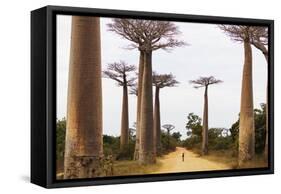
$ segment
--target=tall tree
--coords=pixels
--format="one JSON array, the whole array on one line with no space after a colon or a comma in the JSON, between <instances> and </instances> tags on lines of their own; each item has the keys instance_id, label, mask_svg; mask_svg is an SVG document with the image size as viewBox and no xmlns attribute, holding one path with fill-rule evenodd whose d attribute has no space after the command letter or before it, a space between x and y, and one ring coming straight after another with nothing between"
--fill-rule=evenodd
<instances>
[{"instance_id":1,"label":"tall tree","mask_svg":"<svg viewBox=\"0 0 281 194\"><path fill-rule=\"evenodd\" d=\"M183 46L185 43L174 38L180 33L177 26L174 23L165 21L138 20L134 19L113 19L113 23L108 24L109 30L114 32L133 43L129 45L129 49L137 48L140 52L138 79L138 92L137 115L137 128L136 153L137 151L136 157L142 164L155 163L156 157L154 152L153 133L153 115L152 80L152 52L159 49L167 50L176 47Z\"/></svg>"},{"instance_id":2,"label":"tall tree","mask_svg":"<svg viewBox=\"0 0 281 194\"><path fill-rule=\"evenodd\" d=\"M196 136L201 141L202 137L202 127L201 122L202 124L202 119L197 115L196 115L193 113L189 113L187 117L188 121L186 124L187 134L188 137L192 137Z\"/></svg>"},{"instance_id":3,"label":"tall tree","mask_svg":"<svg viewBox=\"0 0 281 194\"><path fill-rule=\"evenodd\" d=\"M162 126L163 128L167 130L167 134L168 138L167 146L169 149L170 144L170 140L171 132L174 128L175 130L175 126L171 124L166 124Z\"/></svg>"},{"instance_id":4,"label":"tall tree","mask_svg":"<svg viewBox=\"0 0 281 194\"><path fill-rule=\"evenodd\" d=\"M100 33L100 19L97 17L72 16L71 42L70 57L67 104L67 116L64 165L64 179L83 178L89 178L102 175L102 167L99 159L103 156L102 133L102 98L101 75L101 56Z\"/></svg>"},{"instance_id":5,"label":"tall tree","mask_svg":"<svg viewBox=\"0 0 281 194\"><path fill-rule=\"evenodd\" d=\"M268 67L268 28L266 27L251 27L254 28L254 29L251 34L251 44L255 46L256 48L262 52L266 60ZM264 157L267 161L268 157L268 82L267 80L266 97L266 128L265 130L266 132L264 152Z\"/></svg>"},{"instance_id":6,"label":"tall tree","mask_svg":"<svg viewBox=\"0 0 281 194\"><path fill-rule=\"evenodd\" d=\"M134 136L136 136L135 139L135 145L134 158L133 156L134 160L138 160L139 152L138 153L139 147L139 138L140 134L138 129L137 131L137 122L135 122L136 135ZM131 95L135 95L139 100L138 95L138 83L135 82L130 88L129 94L130 93ZM138 108L137 110L137 119L138 121L139 113ZM140 104L138 102L137 105L139 107L138 105Z\"/></svg>"},{"instance_id":7,"label":"tall tree","mask_svg":"<svg viewBox=\"0 0 281 194\"><path fill-rule=\"evenodd\" d=\"M266 106L263 102L262 104L261 102L259 110L258 108L254 109L255 128L255 153L258 154L264 152L264 149L266 141L265 142L266 136L266 130L265 132L266 124ZM230 129L229 129L232 141L232 142L236 144L236 141L238 144L239 127L239 119L234 123L233 123Z\"/></svg>"},{"instance_id":8,"label":"tall tree","mask_svg":"<svg viewBox=\"0 0 281 194\"><path fill-rule=\"evenodd\" d=\"M121 150L125 148L128 144L129 140L129 124L128 103L128 86L132 86L133 85L136 78L133 77L129 77L129 73L135 71L136 67L133 65L129 65L123 61L119 61L121 62L117 62L108 64L107 68L108 69L103 71L104 77L111 79L117 82L118 86L124 87L123 88L123 99L122 104L121 125L121 131L120 146Z\"/></svg>"},{"instance_id":9,"label":"tall tree","mask_svg":"<svg viewBox=\"0 0 281 194\"><path fill-rule=\"evenodd\" d=\"M253 102L252 65L252 56L251 39L251 35L254 29L250 26L234 25L220 25L219 27L229 36L235 41L242 42L244 47L244 62L242 80L241 102L240 111L239 134L239 142L238 161L238 165L241 166L247 161L251 160L255 153L255 139L254 116Z\"/></svg>"},{"instance_id":10,"label":"tall tree","mask_svg":"<svg viewBox=\"0 0 281 194\"><path fill-rule=\"evenodd\" d=\"M154 111L154 115L153 119L154 125L153 124L154 130L154 140L156 152L158 154L161 148L161 143L160 139L161 135L161 128L160 109L160 101L159 97L160 93L160 89L167 87L174 87L179 83L171 73L169 74L158 74L155 72L153 72L153 86L155 86L155 96Z\"/></svg>"},{"instance_id":11,"label":"tall tree","mask_svg":"<svg viewBox=\"0 0 281 194\"><path fill-rule=\"evenodd\" d=\"M268 28L266 27L251 27L252 30L251 31L250 38L251 44L255 46L257 49L261 51L264 56L267 63L268 65Z\"/></svg>"},{"instance_id":12,"label":"tall tree","mask_svg":"<svg viewBox=\"0 0 281 194\"><path fill-rule=\"evenodd\" d=\"M202 138L202 155L204 155L208 154L208 87L211 85L220 83L223 81L213 78L215 77L212 76L208 77L200 77L199 79L195 80L191 80L190 83L195 85L194 88L199 88L203 87L205 88L204 97L204 104L203 119Z\"/></svg>"},{"instance_id":13,"label":"tall tree","mask_svg":"<svg viewBox=\"0 0 281 194\"><path fill-rule=\"evenodd\" d=\"M130 91L129 91L131 95L135 95L137 98L138 99L137 104L137 121L139 117L139 111L138 109L139 105L138 88L138 83L135 82L130 88ZM136 134L135 141L136 139L135 147L134 156L134 160L138 160L139 152L139 140L140 134L138 129L137 131L137 122L135 123L136 125Z\"/></svg>"},{"instance_id":14,"label":"tall tree","mask_svg":"<svg viewBox=\"0 0 281 194\"><path fill-rule=\"evenodd\" d=\"M171 135L178 143L182 140L180 139L182 136L180 132L175 132Z\"/></svg>"}]
</instances>

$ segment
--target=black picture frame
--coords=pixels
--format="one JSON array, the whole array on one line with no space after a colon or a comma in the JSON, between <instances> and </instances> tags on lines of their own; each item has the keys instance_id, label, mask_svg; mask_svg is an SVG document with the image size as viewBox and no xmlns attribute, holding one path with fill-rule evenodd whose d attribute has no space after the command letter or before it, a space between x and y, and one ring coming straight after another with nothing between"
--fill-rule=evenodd
<instances>
[{"instance_id":1,"label":"black picture frame","mask_svg":"<svg viewBox=\"0 0 281 194\"><path fill-rule=\"evenodd\" d=\"M274 21L270 20L238 18L194 15L129 11L71 7L51 6L47 6L31 12L31 182L38 185L48 188L113 184L160 181L221 177L267 174L274 174ZM269 30L269 42L268 46L269 54L268 79L268 100L269 105L268 109L269 117L269 151L268 168L247 169L227 170L200 172L177 173L167 174L143 175L115 177L108 177L88 179L64 180L56 180L55 171L56 168L55 155L56 103L56 14L69 15L78 15L108 17L151 19L189 22L219 24L231 24L267 26Z\"/></svg>"}]
</instances>

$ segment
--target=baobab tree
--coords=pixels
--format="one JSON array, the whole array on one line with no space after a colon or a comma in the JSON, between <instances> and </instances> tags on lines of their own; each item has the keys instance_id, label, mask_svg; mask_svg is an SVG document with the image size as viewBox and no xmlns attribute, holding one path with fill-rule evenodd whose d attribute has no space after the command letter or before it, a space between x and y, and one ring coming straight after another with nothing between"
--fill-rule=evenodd
<instances>
[{"instance_id":1,"label":"baobab tree","mask_svg":"<svg viewBox=\"0 0 281 194\"><path fill-rule=\"evenodd\" d=\"M139 130L137 130L137 122L135 122L136 136L135 140L136 140L135 144L134 159L134 160L138 160L138 156L139 152L138 153L139 141ZM138 84L135 82L130 88L129 94L130 93L132 95L136 95L134 96L138 97ZM138 112L139 112L137 109L137 114L138 116Z\"/></svg>"},{"instance_id":2,"label":"baobab tree","mask_svg":"<svg viewBox=\"0 0 281 194\"><path fill-rule=\"evenodd\" d=\"M89 178L102 175L102 165L100 159L103 155L102 134L102 97L101 74L101 56L100 33L100 19L97 17L72 16L71 42L68 86L67 109L67 116L64 163L64 179L83 178Z\"/></svg>"},{"instance_id":3,"label":"baobab tree","mask_svg":"<svg viewBox=\"0 0 281 194\"><path fill-rule=\"evenodd\" d=\"M160 96L160 89L167 87L174 87L179 83L171 73L169 74L158 74L155 72L153 72L153 86L155 86L155 96L154 111L154 115L153 119L154 123L153 128L154 126L154 141L155 145L156 153L160 153L159 152L161 148L161 143L160 139L161 135L161 130L160 103L159 94Z\"/></svg>"},{"instance_id":4,"label":"baobab tree","mask_svg":"<svg viewBox=\"0 0 281 194\"><path fill-rule=\"evenodd\" d=\"M265 58L268 65L268 29L267 27L263 27L253 26L255 27L250 27L252 28L251 33L250 40L252 45L254 45L257 49L261 51Z\"/></svg>"},{"instance_id":5,"label":"baobab tree","mask_svg":"<svg viewBox=\"0 0 281 194\"><path fill-rule=\"evenodd\" d=\"M203 115L203 119L202 138L202 146L201 151L203 156L204 155L208 154L208 88L210 85L222 83L222 81L214 78L215 77L212 76L208 77L200 77L199 79L195 80L191 80L190 83L196 85L193 87L197 89L203 87L205 88L204 97L204 103Z\"/></svg>"},{"instance_id":6,"label":"baobab tree","mask_svg":"<svg viewBox=\"0 0 281 194\"><path fill-rule=\"evenodd\" d=\"M129 65L123 61L119 61L121 62L117 62L108 64L107 69L103 71L104 77L111 79L117 82L117 85L123 87L123 96L122 107L121 124L121 128L120 147L122 151L128 144L129 140L129 124L128 103L128 87L132 86L133 85L136 78L132 77L129 77L129 73L134 72L137 68L133 65Z\"/></svg>"},{"instance_id":7,"label":"baobab tree","mask_svg":"<svg viewBox=\"0 0 281 194\"><path fill-rule=\"evenodd\" d=\"M167 50L173 48L185 45L183 41L176 40L176 36L180 34L178 27L174 23L166 21L137 20L137 19L113 19L112 23L108 24L109 31L114 32L130 42L129 49L138 49L140 52L138 79L138 91L137 114L137 128L136 153L137 151L136 158L143 164L155 163L156 159L153 146L154 146L153 139L153 105L152 82L152 52L159 49Z\"/></svg>"},{"instance_id":8,"label":"baobab tree","mask_svg":"<svg viewBox=\"0 0 281 194\"><path fill-rule=\"evenodd\" d=\"M138 96L138 90L137 83L133 83L133 84L130 88L129 94L133 95ZM135 122L136 126L137 126L137 125Z\"/></svg>"},{"instance_id":9,"label":"baobab tree","mask_svg":"<svg viewBox=\"0 0 281 194\"><path fill-rule=\"evenodd\" d=\"M268 67L268 28L266 27L252 27L253 29L251 35L251 44L255 46L256 48L262 52L264 56ZM266 120L265 141L264 154L264 158L267 159L268 157L268 91L268 82L267 80L266 97Z\"/></svg>"},{"instance_id":10,"label":"baobab tree","mask_svg":"<svg viewBox=\"0 0 281 194\"><path fill-rule=\"evenodd\" d=\"M239 140L238 161L238 165L241 166L247 161L251 160L255 153L255 136L254 117L253 100L253 96L252 59L251 36L254 28L250 26L234 25L221 25L219 26L232 40L243 43L244 51L244 61L242 79L241 103L240 108L239 134Z\"/></svg>"},{"instance_id":11,"label":"baobab tree","mask_svg":"<svg viewBox=\"0 0 281 194\"><path fill-rule=\"evenodd\" d=\"M169 145L167 145L169 149L170 139L171 132L174 128L175 130L175 126L171 124L166 124L162 126L163 128L167 130L167 132L168 140L167 138L168 142L166 143Z\"/></svg>"}]
</instances>

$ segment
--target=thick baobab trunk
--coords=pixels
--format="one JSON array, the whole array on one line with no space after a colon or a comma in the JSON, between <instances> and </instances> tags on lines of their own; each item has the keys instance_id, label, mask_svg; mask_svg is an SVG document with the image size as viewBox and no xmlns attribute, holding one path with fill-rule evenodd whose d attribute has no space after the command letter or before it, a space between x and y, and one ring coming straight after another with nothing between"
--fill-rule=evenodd
<instances>
[{"instance_id":1,"label":"thick baobab trunk","mask_svg":"<svg viewBox=\"0 0 281 194\"><path fill-rule=\"evenodd\" d=\"M142 90L141 99L140 120L140 142L139 149L140 147L139 156L139 160L141 164L148 164L155 163L156 159L154 151L153 134L153 102L152 81L152 52L146 52L145 55L144 60L144 64Z\"/></svg>"},{"instance_id":2,"label":"thick baobab trunk","mask_svg":"<svg viewBox=\"0 0 281 194\"><path fill-rule=\"evenodd\" d=\"M266 107L265 107L266 109L266 121L265 138L264 155L265 160L268 160L268 82L267 80L266 96L266 105L265 103ZM269 65L268 60L268 49L262 44L258 42L256 42L255 41L254 46L262 52L266 60L267 66ZM268 81L268 78L267 79Z\"/></svg>"},{"instance_id":3,"label":"thick baobab trunk","mask_svg":"<svg viewBox=\"0 0 281 194\"><path fill-rule=\"evenodd\" d=\"M128 107L128 94L126 82L126 79L124 79L125 83L123 87L123 94L122 111L121 126L121 130L120 147L122 151L128 144L129 138L129 124Z\"/></svg>"},{"instance_id":4,"label":"thick baobab trunk","mask_svg":"<svg viewBox=\"0 0 281 194\"><path fill-rule=\"evenodd\" d=\"M254 121L253 102L253 98L252 75L252 52L250 43L248 41L244 41L244 51L245 55L244 62L242 82L241 103L240 111L239 134L239 151L238 162L239 166L243 165L243 163L252 159L254 155L255 151L255 136Z\"/></svg>"},{"instance_id":5,"label":"thick baobab trunk","mask_svg":"<svg viewBox=\"0 0 281 194\"><path fill-rule=\"evenodd\" d=\"M138 74L138 80L137 97L137 114L136 131L136 141L135 145L134 160L138 160L139 158L139 151L140 133L140 113L142 88L142 81L144 65L144 52L142 51L140 51L139 67Z\"/></svg>"},{"instance_id":6,"label":"thick baobab trunk","mask_svg":"<svg viewBox=\"0 0 281 194\"><path fill-rule=\"evenodd\" d=\"M153 119L154 125L153 124L154 130L154 141L155 145L154 148L156 149L155 152L156 154L160 154L159 153L161 149L161 144L160 140L161 130L160 125L161 127L160 118L160 107L159 94L160 88L158 87L156 87L155 92L155 96L154 113L154 121Z\"/></svg>"},{"instance_id":7,"label":"thick baobab trunk","mask_svg":"<svg viewBox=\"0 0 281 194\"><path fill-rule=\"evenodd\" d=\"M100 21L99 18L95 17L73 16L72 19L71 44L70 58L67 105L67 119L65 147L64 170L64 179L81 178L89 178L99 176L103 173L100 162L103 153L102 136L102 98L101 75Z\"/></svg>"},{"instance_id":8,"label":"thick baobab trunk","mask_svg":"<svg viewBox=\"0 0 281 194\"><path fill-rule=\"evenodd\" d=\"M202 137L202 155L204 155L208 154L208 86L205 86L204 99L204 103L203 120Z\"/></svg>"}]
</instances>

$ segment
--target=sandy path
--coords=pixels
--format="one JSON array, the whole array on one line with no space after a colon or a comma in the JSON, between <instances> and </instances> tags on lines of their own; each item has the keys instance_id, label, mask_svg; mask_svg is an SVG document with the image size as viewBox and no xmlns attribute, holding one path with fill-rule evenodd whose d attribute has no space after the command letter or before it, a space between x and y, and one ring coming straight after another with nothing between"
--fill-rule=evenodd
<instances>
[{"instance_id":1,"label":"sandy path","mask_svg":"<svg viewBox=\"0 0 281 194\"><path fill-rule=\"evenodd\" d=\"M160 168L153 172L154 173L160 173L179 172L201 171L230 169L230 167L224 164L220 163L213 162L202 158L194 153L185 149L186 148L178 147L177 146L176 151L175 151L168 154L157 160L160 164ZM182 153L186 154L185 155L185 159L183 163L182 159Z\"/></svg>"}]
</instances>

